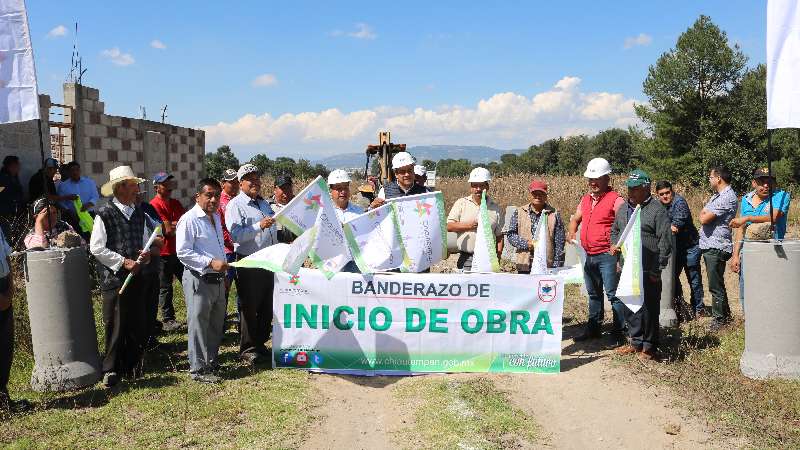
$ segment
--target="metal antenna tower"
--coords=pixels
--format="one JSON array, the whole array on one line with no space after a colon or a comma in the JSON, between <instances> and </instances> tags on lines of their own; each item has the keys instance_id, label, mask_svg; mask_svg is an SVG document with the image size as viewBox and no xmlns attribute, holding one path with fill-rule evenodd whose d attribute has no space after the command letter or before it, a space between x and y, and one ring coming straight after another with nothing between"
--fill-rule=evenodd
<instances>
[{"instance_id":1,"label":"metal antenna tower","mask_svg":"<svg viewBox=\"0 0 800 450\"><path fill-rule=\"evenodd\" d=\"M82 67L82 58L80 55L78 48L78 23L75 21L75 31L74 36L70 70L66 81L78 84L82 84L82 78L87 70Z\"/></svg>"}]
</instances>

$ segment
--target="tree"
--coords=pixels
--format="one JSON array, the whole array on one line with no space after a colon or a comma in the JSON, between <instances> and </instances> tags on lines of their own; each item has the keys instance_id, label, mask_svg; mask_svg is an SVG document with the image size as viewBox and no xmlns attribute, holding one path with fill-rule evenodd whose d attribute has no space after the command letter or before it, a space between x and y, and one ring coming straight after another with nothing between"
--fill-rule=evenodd
<instances>
[{"instance_id":1,"label":"tree","mask_svg":"<svg viewBox=\"0 0 800 450\"><path fill-rule=\"evenodd\" d=\"M206 153L204 157L205 172L205 176L217 179L221 179L224 171L227 169L238 169L240 165L238 158L233 153L231 149L228 145L223 145L218 147L215 153Z\"/></svg>"},{"instance_id":2,"label":"tree","mask_svg":"<svg viewBox=\"0 0 800 450\"><path fill-rule=\"evenodd\" d=\"M264 154L256 154L250 161L250 163L256 166L262 172L260 173L266 174L271 173L272 166L273 162Z\"/></svg>"},{"instance_id":3,"label":"tree","mask_svg":"<svg viewBox=\"0 0 800 450\"><path fill-rule=\"evenodd\" d=\"M654 66L649 66L648 75L643 84L643 92L649 97L649 105L636 105L636 112L652 132L655 139L664 141L666 153L659 155L662 160L677 158L685 172L669 174L675 178L685 175L686 170L694 174L708 169L702 166L707 157L703 157L704 148L699 147L702 139L707 145L712 142L702 134L710 131L712 135L720 135L719 130L708 130L716 127L722 114L721 110L727 96L743 76L747 58L740 50L738 45L729 46L727 35L714 24L708 16L701 15L694 24L679 37L675 48L661 55Z\"/></svg>"},{"instance_id":4,"label":"tree","mask_svg":"<svg viewBox=\"0 0 800 450\"><path fill-rule=\"evenodd\" d=\"M631 136L628 131L617 128L611 128L613 129L603 130L591 139L591 154L586 156L606 158L611 164L614 173L625 173L634 168L639 164L640 160L639 156L634 152L632 145Z\"/></svg>"},{"instance_id":5,"label":"tree","mask_svg":"<svg viewBox=\"0 0 800 450\"><path fill-rule=\"evenodd\" d=\"M421 165L425 166L426 170L430 171L435 170L436 166L436 162L432 160L426 159L424 160L423 160Z\"/></svg>"},{"instance_id":6,"label":"tree","mask_svg":"<svg viewBox=\"0 0 800 450\"><path fill-rule=\"evenodd\" d=\"M559 144L557 156L557 172L561 174L573 174L580 173L584 167L590 148L590 139L585 135L571 136L565 139Z\"/></svg>"},{"instance_id":7,"label":"tree","mask_svg":"<svg viewBox=\"0 0 800 450\"><path fill-rule=\"evenodd\" d=\"M438 162L437 169L437 176L446 177L466 177L472 169L472 163L467 159L443 159Z\"/></svg>"}]
</instances>

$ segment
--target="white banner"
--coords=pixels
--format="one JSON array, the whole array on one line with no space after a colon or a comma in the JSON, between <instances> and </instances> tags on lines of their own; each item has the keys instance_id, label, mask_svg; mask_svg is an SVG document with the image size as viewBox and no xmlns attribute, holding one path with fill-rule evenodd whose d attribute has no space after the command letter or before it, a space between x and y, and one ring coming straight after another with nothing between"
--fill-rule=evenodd
<instances>
[{"instance_id":1,"label":"white banner","mask_svg":"<svg viewBox=\"0 0 800 450\"><path fill-rule=\"evenodd\" d=\"M538 224L537 235L535 242L534 254L531 263L531 275L544 274L549 272L547 264L547 256L549 241L549 230L548 215L546 211L542 211Z\"/></svg>"},{"instance_id":2,"label":"white banner","mask_svg":"<svg viewBox=\"0 0 800 450\"><path fill-rule=\"evenodd\" d=\"M343 226L349 249L361 273L368 274L378 271L385 271L399 268L403 264L405 252L402 241L394 203L387 203L380 207L365 213L346 222Z\"/></svg>"},{"instance_id":3,"label":"white banner","mask_svg":"<svg viewBox=\"0 0 800 450\"><path fill-rule=\"evenodd\" d=\"M768 0L767 7L767 47L766 51L767 67L767 129L784 128L800 128L800 3L796 0Z\"/></svg>"},{"instance_id":4,"label":"white banner","mask_svg":"<svg viewBox=\"0 0 800 450\"><path fill-rule=\"evenodd\" d=\"M623 257L623 265L615 295L635 314L643 305L643 268L641 234L641 207L637 205L628 222L617 244L621 249Z\"/></svg>"},{"instance_id":5,"label":"white banner","mask_svg":"<svg viewBox=\"0 0 800 450\"><path fill-rule=\"evenodd\" d=\"M563 285L558 277L503 274L377 274L369 277L362 274L340 273L328 282L319 271L302 268L298 275L276 274L274 287L273 366L329 372L369 375L438 372L503 372L558 373L560 369L563 299Z\"/></svg>"},{"instance_id":6,"label":"white banner","mask_svg":"<svg viewBox=\"0 0 800 450\"><path fill-rule=\"evenodd\" d=\"M405 272L422 272L447 257L446 233L446 226L443 194L439 191L428 193L390 199L386 201L394 204L400 226L402 241L408 257L400 269Z\"/></svg>"},{"instance_id":7,"label":"white banner","mask_svg":"<svg viewBox=\"0 0 800 450\"><path fill-rule=\"evenodd\" d=\"M478 216L478 224L476 232L476 239L473 256L471 270L473 272L500 272L500 267L496 251L496 243L494 233L488 215L488 209L486 197L486 191L483 191L481 203Z\"/></svg>"},{"instance_id":8,"label":"white banner","mask_svg":"<svg viewBox=\"0 0 800 450\"><path fill-rule=\"evenodd\" d=\"M0 0L0 123L16 122L39 119L40 115L37 84L34 60L24 0Z\"/></svg>"}]
</instances>

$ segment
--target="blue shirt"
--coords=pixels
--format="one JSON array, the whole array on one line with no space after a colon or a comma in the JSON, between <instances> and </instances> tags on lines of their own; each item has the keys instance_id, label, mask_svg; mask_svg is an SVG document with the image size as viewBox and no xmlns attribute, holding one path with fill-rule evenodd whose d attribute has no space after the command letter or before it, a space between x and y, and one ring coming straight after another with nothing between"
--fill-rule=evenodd
<instances>
[{"instance_id":1,"label":"blue shirt","mask_svg":"<svg viewBox=\"0 0 800 450\"><path fill-rule=\"evenodd\" d=\"M690 209L684 197L674 192L672 202L666 206L672 226L673 225L679 230L675 236L678 247L685 248L697 245L698 235L698 231L694 225Z\"/></svg>"},{"instance_id":2,"label":"blue shirt","mask_svg":"<svg viewBox=\"0 0 800 450\"><path fill-rule=\"evenodd\" d=\"M702 225L699 231L699 247L704 250L711 249L716 249L731 253L733 249L731 229L729 225L730 221L735 217L738 207L738 199L734 190L729 185L721 192L715 193L704 207L708 211L712 213L717 217L710 223Z\"/></svg>"},{"instance_id":3,"label":"blue shirt","mask_svg":"<svg viewBox=\"0 0 800 450\"><path fill-rule=\"evenodd\" d=\"M232 198L226 206L225 215L225 222L235 246L235 252L246 256L264 248L278 243L277 230L275 225L262 230L259 223L264 217L271 217L275 214L267 201L260 197L253 199L241 191L236 197Z\"/></svg>"},{"instance_id":4,"label":"blue shirt","mask_svg":"<svg viewBox=\"0 0 800 450\"><path fill-rule=\"evenodd\" d=\"M90 203L97 205L99 198L98 190L96 184L92 179L82 176L77 183L70 178L62 181L57 188L57 193L59 196L72 195L78 195L83 205ZM74 206L73 201L60 201L60 205L66 209L74 210ZM89 211L94 208L88 208Z\"/></svg>"},{"instance_id":5,"label":"blue shirt","mask_svg":"<svg viewBox=\"0 0 800 450\"><path fill-rule=\"evenodd\" d=\"M789 210L791 197L788 192L781 190L773 191L772 200L773 210L783 212L783 216L778 219L775 223L775 239L783 239L785 235L787 227L787 218ZM769 216L770 213L769 202L763 201L757 206L753 206L752 201L756 191L751 191L742 198L741 203L741 216Z\"/></svg>"}]
</instances>

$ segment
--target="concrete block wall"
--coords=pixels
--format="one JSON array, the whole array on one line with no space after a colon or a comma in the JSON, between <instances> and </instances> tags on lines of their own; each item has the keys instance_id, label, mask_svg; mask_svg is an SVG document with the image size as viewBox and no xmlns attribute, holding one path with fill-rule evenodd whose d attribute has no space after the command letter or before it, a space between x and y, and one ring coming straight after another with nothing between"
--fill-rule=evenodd
<instances>
[{"instance_id":1,"label":"concrete block wall","mask_svg":"<svg viewBox=\"0 0 800 450\"><path fill-rule=\"evenodd\" d=\"M149 180L145 187L150 199L153 194L151 179L156 172L165 171L174 175L177 182L177 189L172 195L186 206L191 206L196 182L204 175L205 136L203 131L145 120L105 114L105 106L97 89L67 82L64 86L64 103L74 107L75 158L81 165L83 174L94 179L99 187L108 180L110 170L120 165L130 165L137 176Z\"/></svg>"},{"instance_id":2,"label":"concrete block wall","mask_svg":"<svg viewBox=\"0 0 800 450\"><path fill-rule=\"evenodd\" d=\"M30 177L42 167L41 145L44 144L44 158L51 157L48 116L51 103L50 96L39 94L40 114L42 125L37 131L37 120L13 123L0 124L0 161L8 155L15 155L19 157L21 165L19 178L26 195Z\"/></svg>"}]
</instances>

